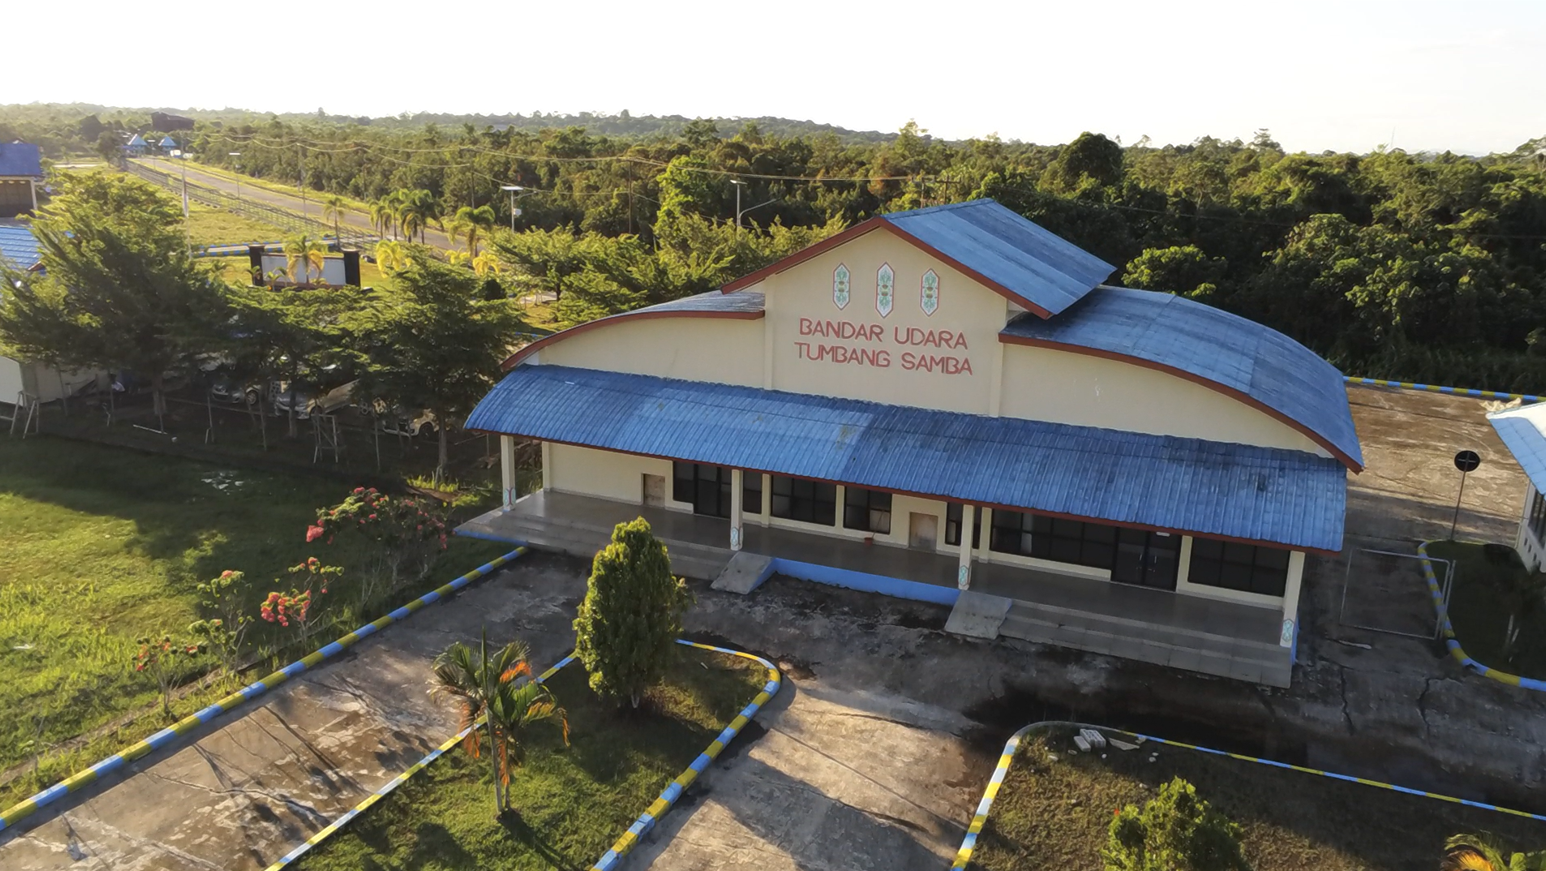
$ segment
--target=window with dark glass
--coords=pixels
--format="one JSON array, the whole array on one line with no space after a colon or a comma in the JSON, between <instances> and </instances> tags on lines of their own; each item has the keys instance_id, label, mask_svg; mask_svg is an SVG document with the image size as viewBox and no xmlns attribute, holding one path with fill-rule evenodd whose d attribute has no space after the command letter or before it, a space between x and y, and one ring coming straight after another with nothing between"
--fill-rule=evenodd
<instances>
[{"instance_id":1,"label":"window with dark glass","mask_svg":"<svg viewBox=\"0 0 1546 871\"><path fill-rule=\"evenodd\" d=\"M1109 569L1114 565L1117 528L1107 525L1005 511L995 510L993 514L990 550L1091 567Z\"/></svg>"},{"instance_id":2,"label":"window with dark glass","mask_svg":"<svg viewBox=\"0 0 1546 871\"><path fill-rule=\"evenodd\" d=\"M845 505L843 526L847 529L862 530L889 535L891 527L891 515L892 493L849 486L845 488Z\"/></svg>"},{"instance_id":3,"label":"window with dark glass","mask_svg":"<svg viewBox=\"0 0 1546 871\"><path fill-rule=\"evenodd\" d=\"M771 514L775 517L829 526L836 525L836 485L829 483L774 475L771 480Z\"/></svg>"},{"instance_id":4,"label":"window with dark glass","mask_svg":"<svg viewBox=\"0 0 1546 871\"><path fill-rule=\"evenodd\" d=\"M1532 502L1529 520L1529 527L1537 543L1546 545L1546 499L1540 492L1536 492Z\"/></svg>"},{"instance_id":5,"label":"window with dark glass","mask_svg":"<svg viewBox=\"0 0 1546 871\"><path fill-rule=\"evenodd\" d=\"M1191 583L1271 596L1282 597L1285 591L1290 552L1286 550L1204 539L1194 539L1187 581Z\"/></svg>"},{"instance_id":6,"label":"window with dark glass","mask_svg":"<svg viewBox=\"0 0 1546 871\"><path fill-rule=\"evenodd\" d=\"M961 542L961 531L963 520L963 505L956 503L948 503L946 515L946 544L959 546ZM971 548L980 548L981 532L981 513L974 505L973 509L974 515L973 533Z\"/></svg>"},{"instance_id":7,"label":"window with dark glass","mask_svg":"<svg viewBox=\"0 0 1546 871\"><path fill-rule=\"evenodd\" d=\"M674 462L672 500L693 504L695 514L729 518L731 509L731 490L732 470L728 467L680 462ZM757 473L743 473L742 479L743 513L760 514L762 503L761 475Z\"/></svg>"}]
</instances>

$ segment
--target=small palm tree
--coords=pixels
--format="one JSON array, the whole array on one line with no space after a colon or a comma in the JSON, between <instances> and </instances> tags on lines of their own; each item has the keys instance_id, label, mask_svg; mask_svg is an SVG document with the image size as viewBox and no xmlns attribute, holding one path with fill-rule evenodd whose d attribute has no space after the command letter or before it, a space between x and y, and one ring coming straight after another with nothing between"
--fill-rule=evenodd
<instances>
[{"instance_id":1,"label":"small palm tree","mask_svg":"<svg viewBox=\"0 0 1546 871\"><path fill-rule=\"evenodd\" d=\"M1543 871L1546 867L1546 851L1527 853L1507 853L1501 842L1492 835L1460 834L1450 837L1445 843L1445 856L1440 865L1442 871Z\"/></svg>"},{"instance_id":2,"label":"small palm tree","mask_svg":"<svg viewBox=\"0 0 1546 871\"><path fill-rule=\"evenodd\" d=\"M348 210L343 197L337 194L328 194L323 199L323 211L324 221L331 220L334 225L334 238L341 242L341 216Z\"/></svg>"},{"instance_id":3,"label":"small palm tree","mask_svg":"<svg viewBox=\"0 0 1546 871\"><path fill-rule=\"evenodd\" d=\"M481 277L487 277L501 273L502 268L498 259L492 252L486 251L471 258L470 264L475 274Z\"/></svg>"},{"instance_id":4,"label":"small palm tree","mask_svg":"<svg viewBox=\"0 0 1546 871\"><path fill-rule=\"evenodd\" d=\"M311 283L313 271L321 278L326 259L327 247L322 240L314 239L306 234L289 237L284 243L284 252L286 256L286 270L292 283ZM297 269L304 269L304 282L297 279Z\"/></svg>"},{"instance_id":5,"label":"small palm tree","mask_svg":"<svg viewBox=\"0 0 1546 871\"><path fill-rule=\"evenodd\" d=\"M378 266L385 273L389 274L413 267L412 259L404 245L400 242L395 240L382 240L375 246L375 255Z\"/></svg>"},{"instance_id":6,"label":"small palm tree","mask_svg":"<svg viewBox=\"0 0 1546 871\"><path fill-rule=\"evenodd\" d=\"M533 680L527 644L514 641L491 654L484 630L477 651L460 642L455 642L435 658L432 666L434 677L431 693L434 698L453 698L460 708L462 728L469 729L482 720L487 726L497 814L509 808L508 791L511 771L525 759L525 739L531 726L542 720L559 717L567 744L568 729L567 718L548 689ZM480 758L482 739L477 729L471 729L464 741L464 748L475 758Z\"/></svg>"},{"instance_id":7,"label":"small palm tree","mask_svg":"<svg viewBox=\"0 0 1546 871\"><path fill-rule=\"evenodd\" d=\"M478 241L494 227L497 219L491 207L485 205L477 208L463 207L458 210L455 215L441 222L451 236L465 238L466 250L471 257L478 256Z\"/></svg>"},{"instance_id":8,"label":"small palm tree","mask_svg":"<svg viewBox=\"0 0 1546 871\"><path fill-rule=\"evenodd\" d=\"M396 218L406 237L411 241L415 232L420 234L420 243L424 243L424 232L435 213L435 199L433 194L425 189L397 193Z\"/></svg>"}]
</instances>

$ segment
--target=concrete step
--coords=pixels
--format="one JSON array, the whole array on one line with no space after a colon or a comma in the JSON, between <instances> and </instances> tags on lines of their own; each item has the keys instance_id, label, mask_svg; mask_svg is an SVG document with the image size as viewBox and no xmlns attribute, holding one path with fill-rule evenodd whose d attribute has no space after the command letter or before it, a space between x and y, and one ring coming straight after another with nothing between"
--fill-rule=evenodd
<instances>
[{"instance_id":1,"label":"concrete step","mask_svg":"<svg viewBox=\"0 0 1546 871\"><path fill-rule=\"evenodd\" d=\"M713 582L712 588L716 590L745 594L749 594L772 574L773 562L771 557L740 550L733 555L723 571Z\"/></svg>"},{"instance_id":2,"label":"concrete step","mask_svg":"<svg viewBox=\"0 0 1546 871\"><path fill-rule=\"evenodd\" d=\"M1281 687L1290 686L1293 658L1289 649L1147 624L1141 632L1134 632L1127 622L1087 614L1088 620L1050 620L1017 602L999 628L999 635L1135 660L1212 675Z\"/></svg>"},{"instance_id":3,"label":"concrete step","mask_svg":"<svg viewBox=\"0 0 1546 871\"><path fill-rule=\"evenodd\" d=\"M1205 649L1254 648L1265 654L1275 654L1280 648L1275 638L1270 640L1252 640L1157 622L1132 619L1016 599L1010 614L1059 625L1092 628L1114 635L1132 637L1142 640L1161 640L1184 639L1186 643Z\"/></svg>"}]
</instances>

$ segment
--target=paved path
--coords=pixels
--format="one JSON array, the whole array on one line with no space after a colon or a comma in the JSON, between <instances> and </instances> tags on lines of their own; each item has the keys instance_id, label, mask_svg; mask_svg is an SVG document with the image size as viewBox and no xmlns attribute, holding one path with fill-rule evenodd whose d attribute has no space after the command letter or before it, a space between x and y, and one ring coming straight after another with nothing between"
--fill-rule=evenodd
<instances>
[{"instance_id":1,"label":"paved path","mask_svg":"<svg viewBox=\"0 0 1546 871\"><path fill-rule=\"evenodd\" d=\"M189 162L186 167L188 182L236 196L296 213L306 216L323 223L321 198L326 195L319 192L309 192L303 202L298 189L296 194L280 193L267 188L249 184L238 185L225 176L204 171L195 163ZM138 163L180 179L185 168L183 162L156 157L136 158ZM369 233L377 232L367 215L351 210L344 213L340 221L346 226ZM427 245L445 250L460 248L442 232L433 228L426 228L425 237Z\"/></svg>"},{"instance_id":2,"label":"paved path","mask_svg":"<svg viewBox=\"0 0 1546 871\"><path fill-rule=\"evenodd\" d=\"M19 836L0 836L0 868L19 871L86 869L194 871L262 869L350 808L453 733L457 716L428 699L429 660L454 639L474 640L485 623L492 643L520 637L533 646L533 662L543 667L568 653L574 609L585 586L572 564L530 554L447 603L435 604L364 642L337 661L294 680L218 722L218 726L171 754L157 753L131 767L131 776L112 779L65 802L63 813L43 811L42 822L23 821Z\"/></svg>"}]
</instances>

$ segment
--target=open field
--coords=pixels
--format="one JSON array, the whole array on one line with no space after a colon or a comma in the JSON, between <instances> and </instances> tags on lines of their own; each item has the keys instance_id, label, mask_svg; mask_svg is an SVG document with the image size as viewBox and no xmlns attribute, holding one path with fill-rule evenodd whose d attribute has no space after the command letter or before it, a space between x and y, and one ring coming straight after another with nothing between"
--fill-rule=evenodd
<instances>
[{"instance_id":1,"label":"open field","mask_svg":"<svg viewBox=\"0 0 1546 871\"><path fill-rule=\"evenodd\" d=\"M1082 755L1074 750L1070 729L1058 728L1024 741L994 803L969 867L983 871L1047 867L1098 868L1114 811L1127 805L1141 806L1175 776L1196 785L1198 794L1240 827L1245 856L1255 871L1298 871L1305 868L1392 871L1437 867L1446 837L1456 833L1496 833L1514 850L1537 850L1546 845L1546 824L1493 811L1457 805L1430 798L1151 743L1129 752L1114 748Z\"/></svg>"},{"instance_id":2,"label":"open field","mask_svg":"<svg viewBox=\"0 0 1546 871\"><path fill-rule=\"evenodd\" d=\"M230 568L247 574L251 616L270 590L290 588L286 568L311 556L348 568L361 566L370 545L361 538L306 545L305 530L319 506L341 502L350 487L342 483L286 473L260 472L45 437L0 442L0 729L0 773L31 759L35 750L46 753L39 773L7 778L0 790L0 803L48 782L115 749L164 725L154 682L132 669L138 636L166 634L186 638L188 624L199 617L196 584ZM441 583L503 551L497 544L453 538L422 586ZM285 662L299 651L294 632L257 620L250 633L255 644L276 649ZM346 579L318 619L355 626L357 601ZM118 724L84 750L69 740L111 723ZM184 714L223 688L213 687L184 701L178 710ZM305 646L309 650L335 637L324 627ZM185 678L213 667L211 658L192 664Z\"/></svg>"},{"instance_id":3,"label":"open field","mask_svg":"<svg viewBox=\"0 0 1546 871\"><path fill-rule=\"evenodd\" d=\"M1469 656L1488 667L1537 679L1546 678L1546 613L1539 607L1525 615L1512 658L1503 652L1503 642L1508 622L1508 607L1505 603L1505 591L1509 583L1527 572L1517 561L1500 563L1488 559L1482 544L1443 541L1430 544L1426 549L1431 557L1456 560L1454 588L1451 597L1449 614L1454 633Z\"/></svg>"},{"instance_id":4,"label":"open field","mask_svg":"<svg viewBox=\"0 0 1546 871\"><path fill-rule=\"evenodd\" d=\"M268 179L255 177L198 161L194 162L203 173L234 183L239 182L244 189L251 187L292 196L299 196L302 190L296 186ZM311 206L309 213L314 219L321 220L321 201L330 194L306 188L305 195ZM370 207L365 202L346 195L340 195L348 209L367 215Z\"/></svg>"},{"instance_id":5,"label":"open field","mask_svg":"<svg viewBox=\"0 0 1546 871\"><path fill-rule=\"evenodd\" d=\"M268 242L280 240L286 232L272 225L219 209L190 202L187 229L190 243L198 247L259 242Z\"/></svg>"},{"instance_id":6,"label":"open field","mask_svg":"<svg viewBox=\"0 0 1546 871\"><path fill-rule=\"evenodd\" d=\"M766 680L766 670L753 661L685 647L663 686L652 690L638 711L602 702L589 691L584 670L577 661L559 672L548 683L571 723L570 746L564 747L556 723L535 725L526 764L511 781L517 813L496 819L488 759L473 760L459 747L447 754L295 865L306 871L371 868L504 869L583 868L598 859L659 794L716 736L726 723L757 694Z\"/></svg>"}]
</instances>

